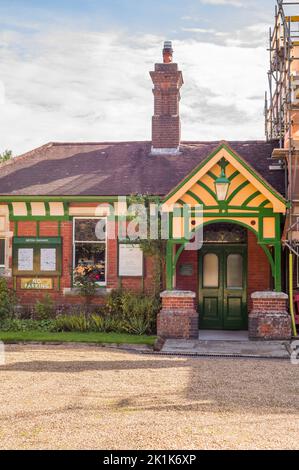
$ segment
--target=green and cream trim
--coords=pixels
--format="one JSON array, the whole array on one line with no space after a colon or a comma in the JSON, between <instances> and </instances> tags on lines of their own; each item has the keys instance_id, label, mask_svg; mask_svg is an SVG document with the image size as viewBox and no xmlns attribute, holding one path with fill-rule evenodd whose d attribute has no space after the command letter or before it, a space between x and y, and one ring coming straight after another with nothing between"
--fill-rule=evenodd
<instances>
[{"instance_id":1,"label":"green and cream trim","mask_svg":"<svg viewBox=\"0 0 299 470\"><path fill-rule=\"evenodd\" d=\"M165 198L163 204L163 210L170 213L170 235L167 248L167 289L173 289L175 270L178 259L189 239L186 234L198 231L199 226L217 222L224 222L235 223L245 227L253 232L257 237L258 242L265 252L270 264L276 292L281 290L281 216L286 213L287 203L283 197L264 181L262 177L226 144L223 144L218 148L172 191ZM221 169L219 163L224 157L227 162L226 175L230 182L228 194L225 201L218 201L215 189L215 181L220 175ZM186 203L189 207L189 226L186 226L186 222L182 216L182 208ZM202 205L202 213L196 213L197 205ZM181 245L179 251L174 248L177 244Z\"/></svg>"}]
</instances>

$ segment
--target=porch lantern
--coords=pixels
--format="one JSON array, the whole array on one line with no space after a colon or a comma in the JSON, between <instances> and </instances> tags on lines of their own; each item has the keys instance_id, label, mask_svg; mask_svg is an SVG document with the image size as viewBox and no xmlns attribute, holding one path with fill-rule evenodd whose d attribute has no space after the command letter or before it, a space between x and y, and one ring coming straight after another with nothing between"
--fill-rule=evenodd
<instances>
[{"instance_id":1,"label":"porch lantern","mask_svg":"<svg viewBox=\"0 0 299 470\"><path fill-rule=\"evenodd\" d=\"M218 201L224 201L226 200L230 184L230 180L226 177L225 169L228 164L228 163L223 157L219 163L220 168L221 166L221 173L219 177L215 180L215 189Z\"/></svg>"}]
</instances>

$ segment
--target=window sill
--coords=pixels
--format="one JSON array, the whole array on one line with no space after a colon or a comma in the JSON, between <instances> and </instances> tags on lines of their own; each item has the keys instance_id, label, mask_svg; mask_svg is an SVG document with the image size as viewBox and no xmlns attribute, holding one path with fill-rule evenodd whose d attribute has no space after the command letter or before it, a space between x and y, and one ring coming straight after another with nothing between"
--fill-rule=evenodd
<instances>
[{"instance_id":1,"label":"window sill","mask_svg":"<svg viewBox=\"0 0 299 470\"><path fill-rule=\"evenodd\" d=\"M96 288L95 297L104 297L108 295L112 290L111 288L108 288L104 286L102 287L100 287ZM80 293L80 289L78 288L64 288L63 290L63 294L66 296L81 296Z\"/></svg>"}]
</instances>

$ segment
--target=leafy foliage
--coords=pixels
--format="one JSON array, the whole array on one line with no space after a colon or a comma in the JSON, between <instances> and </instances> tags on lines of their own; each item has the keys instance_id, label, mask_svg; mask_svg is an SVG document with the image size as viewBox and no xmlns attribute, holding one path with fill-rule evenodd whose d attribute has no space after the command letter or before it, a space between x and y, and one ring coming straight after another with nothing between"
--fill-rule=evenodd
<instances>
[{"instance_id":1,"label":"leafy foliage","mask_svg":"<svg viewBox=\"0 0 299 470\"><path fill-rule=\"evenodd\" d=\"M52 320L41 320L43 321L28 319L25 320L13 318L8 318L1 321L0 326L0 331L13 331L17 332L26 331L30 331L34 330L39 331L53 331L54 326L56 321Z\"/></svg>"},{"instance_id":2,"label":"leafy foliage","mask_svg":"<svg viewBox=\"0 0 299 470\"><path fill-rule=\"evenodd\" d=\"M80 315L62 315L57 317L54 324L54 331L78 331L82 332L90 330L89 329L89 322L85 315L81 313Z\"/></svg>"},{"instance_id":3,"label":"leafy foliage","mask_svg":"<svg viewBox=\"0 0 299 470\"><path fill-rule=\"evenodd\" d=\"M122 297L121 303L122 305L122 326L124 330L129 333L142 335L147 332L152 332L155 326L156 318L159 307L159 303L156 298L143 295L137 295L127 292Z\"/></svg>"},{"instance_id":4,"label":"leafy foliage","mask_svg":"<svg viewBox=\"0 0 299 470\"><path fill-rule=\"evenodd\" d=\"M55 306L53 301L50 295L47 292L47 295L46 293L41 301L38 300L36 303L35 308L36 319L41 320L49 319L53 317L55 313Z\"/></svg>"},{"instance_id":5,"label":"leafy foliage","mask_svg":"<svg viewBox=\"0 0 299 470\"><path fill-rule=\"evenodd\" d=\"M8 287L6 279L2 278L0 278L0 319L3 319L8 317L12 315L16 304L16 298L14 293L13 290Z\"/></svg>"},{"instance_id":6,"label":"leafy foliage","mask_svg":"<svg viewBox=\"0 0 299 470\"><path fill-rule=\"evenodd\" d=\"M0 164L5 162L13 158L12 151L10 150L6 150L1 154L0 155Z\"/></svg>"},{"instance_id":7,"label":"leafy foliage","mask_svg":"<svg viewBox=\"0 0 299 470\"><path fill-rule=\"evenodd\" d=\"M74 275L75 275L74 279L76 288L79 290L79 295L85 298L86 299L86 303L90 303L91 299L95 296L96 292L97 286L92 276L86 275L85 271L81 272L82 271L75 270Z\"/></svg>"},{"instance_id":8,"label":"leafy foliage","mask_svg":"<svg viewBox=\"0 0 299 470\"><path fill-rule=\"evenodd\" d=\"M158 219L157 222L158 238L153 240L150 236L150 226L151 222L150 207L153 203L157 204L159 201L151 196L138 194L139 195L132 195L129 199L128 203L129 205L133 204L140 205L145 208L147 219L147 238L136 240L140 243L140 247L145 256L152 256L155 260L154 269L155 291L156 296L161 291L162 283L162 274L164 269L166 249L166 240L162 236L162 224L160 214L157 215ZM131 216L131 220L134 220L137 225L143 214L139 214L137 209L135 216Z\"/></svg>"}]
</instances>

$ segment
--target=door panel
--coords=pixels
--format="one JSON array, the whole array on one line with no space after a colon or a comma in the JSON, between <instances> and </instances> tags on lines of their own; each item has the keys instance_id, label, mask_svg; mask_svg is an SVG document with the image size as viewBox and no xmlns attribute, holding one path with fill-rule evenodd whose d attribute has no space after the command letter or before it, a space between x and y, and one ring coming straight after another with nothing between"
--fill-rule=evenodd
<instances>
[{"instance_id":1,"label":"door panel","mask_svg":"<svg viewBox=\"0 0 299 470\"><path fill-rule=\"evenodd\" d=\"M210 297L204 296L203 299L203 307L205 314L205 321L208 321L212 323L217 323L222 320L221 319L219 313L219 306L218 297Z\"/></svg>"},{"instance_id":2,"label":"door panel","mask_svg":"<svg viewBox=\"0 0 299 470\"><path fill-rule=\"evenodd\" d=\"M222 300L223 284L223 273L221 267L221 251L216 247L211 248L208 250L199 250L202 252L200 256L200 285L199 294L200 312L203 313L199 315L200 323L200 327L213 328L213 329L222 328L223 306Z\"/></svg>"},{"instance_id":3,"label":"door panel","mask_svg":"<svg viewBox=\"0 0 299 470\"><path fill-rule=\"evenodd\" d=\"M247 271L246 260L246 246L226 245L211 245L202 247L199 253L199 271L200 275L199 296L199 308L200 328L223 329L247 329L247 282L246 275Z\"/></svg>"}]
</instances>

